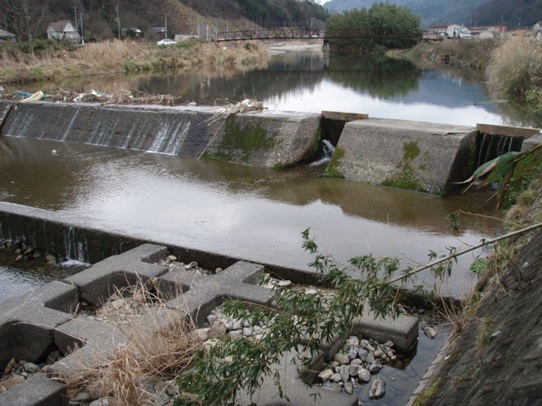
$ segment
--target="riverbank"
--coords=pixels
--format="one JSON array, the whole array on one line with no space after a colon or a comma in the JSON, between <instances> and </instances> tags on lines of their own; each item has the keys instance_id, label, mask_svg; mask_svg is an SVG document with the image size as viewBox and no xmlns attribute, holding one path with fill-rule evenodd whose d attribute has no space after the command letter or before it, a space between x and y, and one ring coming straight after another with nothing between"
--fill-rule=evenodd
<instances>
[{"instance_id":1,"label":"riverbank","mask_svg":"<svg viewBox=\"0 0 542 406\"><path fill-rule=\"evenodd\" d=\"M515 237L496 246L480 279L479 286L463 304L463 312L456 315L456 320L461 322L460 327L441 351L416 392L411 404L418 406L426 405L457 404L483 405L488 404L536 404L542 396L542 377L538 371L542 356L540 347L542 307L540 291L542 280L540 273L542 265L542 233L539 229ZM538 171L530 185L518 198L518 202L508 213L508 225L514 230L538 224L542 221L542 177Z\"/></svg>"},{"instance_id":2,"label":"riverbank","mask_svg":"<svg viewBox=\"0 0 542 406\"><path fill-rule=\"evenodd\" d=\"M26 53L19 49L1 49L0 68L0 84L13 83L28 83L77 77L94 76L123 73L159 72L171 70L191 70L202 67L210 67L217 70L229 68L244 69L251 67L265 66L269 59L269 53L266 46L256 42L249 42L221 44L197 40L183 41L173 46L159 47L154 44L115 40L107 42L93 43L70 51L65 49L51 49L38 54L34 52Z\"/></svg>"}]
</instances>

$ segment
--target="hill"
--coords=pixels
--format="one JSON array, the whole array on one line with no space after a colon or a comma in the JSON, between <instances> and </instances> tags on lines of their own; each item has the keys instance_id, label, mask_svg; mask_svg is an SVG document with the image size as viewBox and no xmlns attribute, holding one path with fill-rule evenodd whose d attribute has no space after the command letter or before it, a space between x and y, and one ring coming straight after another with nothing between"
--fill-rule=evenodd
<instances>
[{"instance_id":1,"label":"hill","mask_svg":"<svg viewBox=\"0 0 542 406\"><path fill-rule=\"evenodd\" d=\"M47 1L35 0L1 0L0 5L0 28L16 34L19 40L26 40L30 38L44 38L48 24L55 21L68 20L79 27L83 24L85 38L99 40L116 37L118 30L117 14L122 27L137 27L145 32L150 27L167 25L170 36L174 34L195 34L199 24L211 30L230 30L263 27L290 26L309 26L314 19L326 21L328 13L323 7L309 0L163 0L159 2L152 0L51 0Z\"/></svg>"},{"instance_id":2,"label":"hill","mask_svg":"<svg viewBox=\"0 0 542 406\"><path fill-rule=\"evenodd\" d=\"M452 23L464 24L468 26L499 25L506 25L512 29L530 27L537 21L542 20L542 0L458 0L454 1L444 0L392 0L391 3L407 7L414 13L420 16L423 27L435 24ZM341 12L355 8L369 8L379 0L332 0L325 3L324 7L331 12Z\"/></svg>"}]
</instances>

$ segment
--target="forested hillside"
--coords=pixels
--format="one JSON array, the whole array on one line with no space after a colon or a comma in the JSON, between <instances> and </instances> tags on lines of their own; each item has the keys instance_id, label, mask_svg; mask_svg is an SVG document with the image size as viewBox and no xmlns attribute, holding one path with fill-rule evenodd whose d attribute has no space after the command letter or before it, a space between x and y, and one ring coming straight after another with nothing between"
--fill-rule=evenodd
<instances>
[{"instance_id":1,"label":"forested hillside","mask_svg":"<svg viewBox=\"0 0 542 406\"><path fill-rule=\"evenodd\" d=\"M430 25L442 23L456 23L470 26L477 25L493 25L502 24L507 25L511 28L530 27L538 20L542 20L542 0L413 0L389 0L390 3L407 7L421 18L422 25L426 27ZM331 0L323 5L331 12L340 12L355 8L368 8L374 3L381 2L377 0Z\"/></svg>"},{"instance_id":2,"label":"forested hillside","mask_svg":"<svg viewBox=\"0 0 542 406\"><path fill-rule=\"evenodd\" d=\"M531 27L538 21L542 20L542 0L489 0L476 9L472 14L472 20L476 25L503 24L511 28Z\"/></svg>"},{"instance_id":3,"label":"forested hillside","mask_svg":"<svg viewBox=\"0 0 542 406\"><path fill-rule=\"evenodd\" d=\"M168 30L171 34L194 33L199 22L221 30L246 28L261 26L265 27L310 25L311 19L326 20L328 13L323 7L310 0L164 0L158 1L152 0L0 0L0 28L16 34L21 41L30 38L43 38L50 22L61 20L69 20L80 28L83 24L85 38L98 40L117 36L117 14L120 20L121 27L137 27L144 31L153 26L164 26L167 21Z\"/></svg>"}]
</instances>

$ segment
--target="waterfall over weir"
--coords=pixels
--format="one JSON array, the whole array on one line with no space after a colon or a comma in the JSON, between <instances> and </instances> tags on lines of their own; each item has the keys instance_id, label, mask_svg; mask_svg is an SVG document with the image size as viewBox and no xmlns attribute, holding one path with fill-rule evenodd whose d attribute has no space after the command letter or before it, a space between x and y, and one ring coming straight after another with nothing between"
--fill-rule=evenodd
<instances>
[{"instance_id":1,"label":"waterfall over weir","mask_svg":"<svg viewBox=\"0 0 542 406\"><path fill-rule=\"evenodd\" d=\"M476 166L477 167L493 159L510 151L520 151L524 138L511 136L480 133L478 136L478 152Z\"/></svg>"},{"instance_id":2,"label":"waterfall over weir","mask_svg":"<svg viewBox=\"0 0 542 406\"><path fill-rule=\"evenodd\" d=\"M65 105L42 103L37 110L36 105L20 104L13 107L17 114L13 114L13 119L6 122L3 131L7 136L46 139L64 142L69 141L87 144L153 152L172 155L196 155L205 149L208 133L213 129L207 122L210 116L200 111L176 110L157 107L133 107L90 105ZM97 112L98 107L100 112L98 117Z\"/></svg>"}]
</instances>

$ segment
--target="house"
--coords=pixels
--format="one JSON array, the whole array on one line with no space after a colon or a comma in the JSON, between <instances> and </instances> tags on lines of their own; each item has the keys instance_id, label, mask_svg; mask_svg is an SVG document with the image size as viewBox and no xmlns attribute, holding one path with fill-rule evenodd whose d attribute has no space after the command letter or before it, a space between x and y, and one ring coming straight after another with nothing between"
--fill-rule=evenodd
<instances>
[{"instance_id":1,"label":"house","mask_svg":"<svg viewBox=\"0 0 542 406\"><path fill-rule=\"evenodd\" d=\"M12 34L7 31L0 29L0 41L14 40L16 36L17 35Z\"/></svg>"},{"instance_id":2,"label":"house","mask_svg":"<svg viewBox=\"0 0 542 406\"><path fill-rule=\"evenodd\" d=\"M165 35L166 31L166 27L164 26L156 26L148 28L147 33L147 38L155 40L158 39L163 39L167 37Z\"/></svg>"},{"instance_id":3,"label":"house","mask_svg":"<svg viewBox=\"0 0 542 406\"><path fill-rule=\"evenodd\" d=\"M435 33L440 36L443 36L449 38L453 38L457 37L458 34L462 27L461 25L457 24L441 24L439 25L434 25L429 27L429 32L431 33Z\"/></svg>"},{"instance_id":4,"label":"house","mask_svg":"<svg viewBox=\"0 0 542 406\"><path fill-rule=\"evenodd\" d=\"M47 29L47 38L50 39L65 40L63 39L69 40L75 43L81 42L81 38L79 34L76 29L70 21L67 20L63 20L52 23L50 23Z\"/></svg>"},{"instance_id":5,"label":"house","mask_svg":"<svg viewBox=\"0 0 542 406\"><path fill-rule=\"evenodd\" d=\"M121 36L122 38L126 38L128 37L134 39L141 39L143 36L143 31L136 27L124 27L126 28L121 28Z\"/></svg>"}]
</instances>

